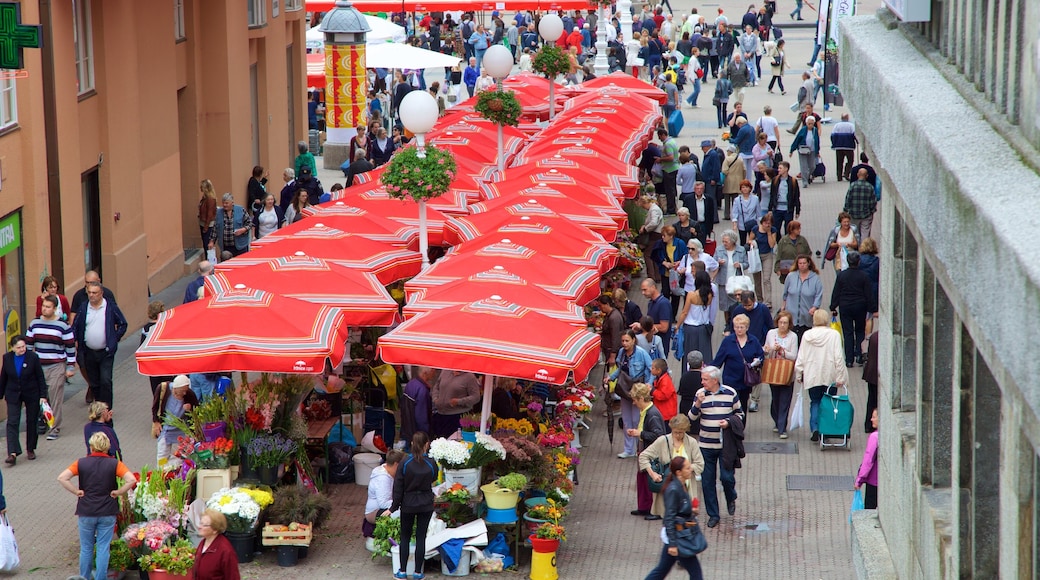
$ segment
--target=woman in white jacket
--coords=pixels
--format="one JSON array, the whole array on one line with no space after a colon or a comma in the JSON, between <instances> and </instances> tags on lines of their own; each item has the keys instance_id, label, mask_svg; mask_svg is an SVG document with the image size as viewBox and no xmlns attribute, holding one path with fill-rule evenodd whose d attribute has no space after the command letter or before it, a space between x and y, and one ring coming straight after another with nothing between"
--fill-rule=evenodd
<instances>
[{"instance_id":1,"label":"woman in white jacket","mask_svg":"<svg viewBox=\"0 0 1040 580\"><path fill-rule=\"evenodd\" d=\"M362 529L364 538L372 537L375 527L375 521L378 516L390 515L389 510L393 502L392 492L397 468L400 462L405 456L405 452L394 449L387 453L385 463L376 467L372 472L370 477Z\"/></svg>"},{"instance_id":2,"label":"woman in white jacket","mask_svg":"<svg viewBox=\"0 0 1040 580\"><path fill-rule=\"evenodd\" d=\"M844 350L840 333L829 327L830 313L821 309L813 313L813 327L804 333L801 340L795 365L795 374L808 390L810 401L810 428L812 432L811 441L818 441L820 436L818 429L820 403L827 388L832 385L846 385L849 379L844 357Z\"/></svg>"}]
</instances>

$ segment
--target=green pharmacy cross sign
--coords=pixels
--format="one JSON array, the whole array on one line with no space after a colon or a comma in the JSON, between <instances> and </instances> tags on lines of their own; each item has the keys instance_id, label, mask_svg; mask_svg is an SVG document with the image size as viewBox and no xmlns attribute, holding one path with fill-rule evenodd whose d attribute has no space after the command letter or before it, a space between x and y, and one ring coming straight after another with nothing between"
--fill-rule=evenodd
<instances>
[{"instance_id":1,"label":"green pharmacy cross sign","mask_svg":"<svg viewBox=\"0 0 1040 580\"><path fill-rule=\"evenodd\" d=\"M0 69L23 69L23 48L39 48L41 44L41 25L21 25L20 3L0 2Z\"/></svg>"}]
</instances>

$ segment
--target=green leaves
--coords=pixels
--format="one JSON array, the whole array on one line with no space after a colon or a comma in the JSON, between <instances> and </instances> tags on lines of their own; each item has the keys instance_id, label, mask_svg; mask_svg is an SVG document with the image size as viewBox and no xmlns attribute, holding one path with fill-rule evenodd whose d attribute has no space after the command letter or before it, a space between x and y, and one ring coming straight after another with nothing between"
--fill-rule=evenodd
<instances>
[{"instance_id":1,"label":"green leaves","mask_svg":"<svg viewBox=\"0 0 1040 580\"><path fill-rule=\"evenodd\" d=\"M456 175L457 167L454 157L449 151L427 146L425 150L425 157L420 157L417 147L409 147L401 150L393 156L382 175L381 181L390 197L398 199L410 198L416 201L425 200L437 197L447 192Z\"/></svg>"}]
</instances>

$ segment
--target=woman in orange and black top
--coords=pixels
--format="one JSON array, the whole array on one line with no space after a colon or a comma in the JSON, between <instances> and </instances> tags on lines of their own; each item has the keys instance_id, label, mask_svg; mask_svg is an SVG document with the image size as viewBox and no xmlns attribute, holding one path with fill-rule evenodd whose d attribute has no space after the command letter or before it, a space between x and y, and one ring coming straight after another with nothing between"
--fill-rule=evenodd
<instances>
[{"instance_id":1,"label":"woman in orange and black top","mask_svg":"<svg viewBox=\"0 0 1040 580\"><path fill-rule=\"evenodd\" d=\"M426 535L434 510L434 495L432 487L439 474L439 469L436 462L426 455L430 447L430 439L427 433L420 431L414 434L411 443L412 453L397 468L393 489L393 502L390 508L391 513L400 509L401 513L401 536L398 540L400 548L400 561L402 566L406 566L409 558L410 539L415 529L415 571L411 578L421 580L425 577L423 573ZM395 571L394 578L409 578L404 568Z\"/></svg>"}]
</instances>

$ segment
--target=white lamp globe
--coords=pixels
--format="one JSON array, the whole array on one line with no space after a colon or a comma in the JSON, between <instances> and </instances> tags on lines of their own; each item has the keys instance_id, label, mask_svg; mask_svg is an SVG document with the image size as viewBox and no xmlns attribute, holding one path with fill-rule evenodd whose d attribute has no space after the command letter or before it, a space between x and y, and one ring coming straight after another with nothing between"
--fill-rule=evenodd
<instances>
[{"instance_id":1,"label":"white lamp globe","mask_svg":"<svg viewBox=\"0 0 1040 580\"><path fill-rule=\"evenodd\" d=\"M428 133L432 130L438 119L439 110L436 100L429 92L421 90L413 90L402 99L398 112L401 121L405 128L416 135Z\"/></svg>"},{"instance_id":2,"label":"white lamp globe","mask_svg":"<svg viewBox=\"0 0 1040 580\"><path fill-rule=\"evenodd\" d=\"M540 36L547 42L554 42L559 39L563 32L563 20L557 15L553 14L549 14L541 17L538 27Z\"/></svg>"},{"instance_id":3,"label":"white lamp globe","mask_svg":"<svg viewBox=\"0 0 1040 580\"><path fill-rule=\"evenodd\" d=\"M488 48L485 53L482 61L484 67L493 78L500 79L507 77L512 72L513 62L513 54L503 45L497 44Z\"/></svg>"}]
</instances>

